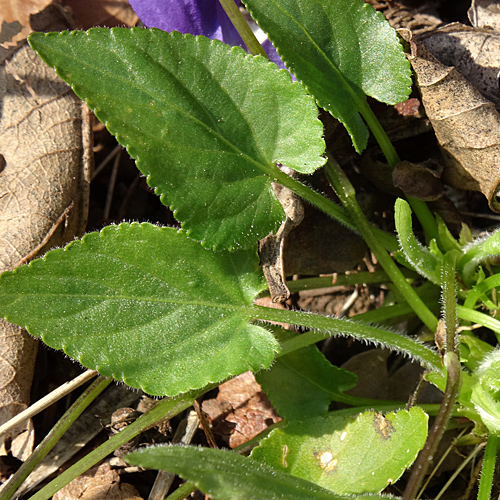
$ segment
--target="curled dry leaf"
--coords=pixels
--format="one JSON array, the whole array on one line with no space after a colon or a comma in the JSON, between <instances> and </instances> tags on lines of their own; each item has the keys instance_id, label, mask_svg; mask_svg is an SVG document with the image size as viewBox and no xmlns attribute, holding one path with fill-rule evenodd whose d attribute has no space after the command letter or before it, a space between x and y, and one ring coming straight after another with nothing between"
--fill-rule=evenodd
<instances>
[{"instance_id":1,"label":"curled dry leaf","mask_svg":"<svg viewBox=\"0 0 500 500\"><path fill-rule=\"evenodd\" d=\"M285 212L286 218L280 227L276 234L271 233L259 242L259 253L260 261L269 289L273 303L281 303L286 301L290 297L290 292L285 282L284 255L284 249L285 241L289 233L303 221L304 217L304 209L302 201L296 194L286 187L273 183L273 189ZM289 175L294 175L294 171L286 167L281 167L282 170Z\"/></svg>"},{"instance_id":2,"label":"curled dry leaf","mask_svg":"<svg viewBox=\"0 0 500 500\"><path fill-rule=\"evenodd\" d=\"M0 172L0 272L12 269L51 247L62 244L83 233L86 221L90 169L92 160L90 119L81 102L53 71L46 66L26 44L0 64L0 100L1 104L0 137L0 155L3 167ZM22 330L1 320L0 328L0 424L27 408L37 345L34 340ZM12 443L11 452L24 460L32 450L25 440L27 433L18 428L19 440ZM3 436L1 442L0 453L6 453Z\"/></svg>"},{"instance_id":3,"label":"curled dry leaf","mask_svg":"<svg viewBox=\"0 0 500 500\"><path fill-rule=\"evenodd\" d=\"M490 27L500 32L500 5L497 0L473 0L470 8L468 11L468 17L474 27Z\"/></svg>"},{"instance_id":4,"label":"curled dry leaf","mask_svg":"<svg viewBox=\"0 0 500 500\"><path fill-rule=\"evenodd\" d=\"M490 60L492 49L489 44L493 36L500 36L489 30L478 30L454 24L410 40L411 48L410 61L417 77L417 83L421 93L424 106L444 153L445 162L443 176L444 181L454 187L482 192L487 198L491 209L500 213L499 176L498 167L500 156L500 116L493 103L469 80L477 75L483 66L483 80L478 84L483 92L489 93L490 86L485 83L488 79L492 79L484 60ZM454 49L453 38L458 47L464 46L466 38L472 43L469 49ZM465 58L475 50L475 58ZM467 78L459 72L458 68L467 73ZM474 66L473 61L479 61L479 66ZM442 63L440 56L447 61ZM457 56L453 57L455 51Z\"/></svg>"},{"instance_id":5,"label":"curled dry leaf","mask_svg":"<svg viewBox=\"0 0 500 500\"><path fill-rule=\"evenodd\" d=\"M500 32L496 32L488 28L479 28L471 27L458 23L453 23L415 38L416 44L423 44L427 50L445 66L453 67L464 77L487 99L492 102L500 109L500 97L498 76L500 67Z\"/></svg>"}]
</instances>

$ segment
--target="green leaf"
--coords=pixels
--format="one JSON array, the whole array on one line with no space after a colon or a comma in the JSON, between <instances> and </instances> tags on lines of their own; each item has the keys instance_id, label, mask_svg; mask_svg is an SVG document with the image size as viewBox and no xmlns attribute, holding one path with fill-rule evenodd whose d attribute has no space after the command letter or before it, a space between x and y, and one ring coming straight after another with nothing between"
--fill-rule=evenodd
<instances>
[{"instance_id":1,"label":"green leaf","mask_svg":"<svg viewBox=\"0 0 500 500\"><path fill-rule=\"evenodd\" d=\"M351 136L356 149L359 153L367 146L368 130L360 115L367 105L365 94L388 104L394 104L408 98L411 87L411 71L397 36L383 16L362 0L339 0L324 2L316 0L244 0L249 12L267 34L285 63L298 78L303 81L321 106L342 122Z\"/></svg>"},{"instance_id":2,"label":"green leaf","mask_svg":"<svg viewBox=\"0 0 500 500\"><path fill-rule=\"evenodd\" d=\"M383 416L372 411L363 413L352 419L332 414L325 418L319 417L303 422L290 423L286 427L273 430L269 437L261 441L261 445L252 452L252 458L262 461L279 470L311 481L338 494L355 494L380 492L389 484L396 482L403 473L414 461L418 452L424 445L427 433L427 415L417 406L408 411L403 410Z\"/></svg>"},{"instance_id":3,"label":"green leaf","mask_svg":"<svg viewBox=\"0 0 500 500\"><path fill-rule=\"evenodd\" d=\"M321 415L326 416L330 403L338 398L339 394L350 389L355 386L357 378L352 372L333 366L315 346L310 346L292 352L277 359L269 370L263 370L256 374L256 379L272 403L279 415L289 421L302 420ZM280 338L281 342L286 339L283 335Z\"/></svg>"},{"instance_id":4,"label":"green leaf","mask_svg":"<svg viewBox=\"0 0 500 500\"><path fill-rule=\"evenodd\" d=\"M311 173L324 163L323 127L317 117L317 108L300 83L292 83L289 74L263 58L248 56L240 47L230 47L218 41L152 29L96 28L86 32L80 31L30 35L29 42L47 64L54 67L80 98L84 99L99 118L126 148L163 202L174 210L176 217L190 236L214 248L247 247L277 228L284 218L284 212L271 187L270 178L276 170L275 163L280 162L302 173Z\"/></svg>"},{"instance_id":5,"label":"green leaf","mask_svg":"<svg viewBox=\"0 0 500 500\"><path fill-rule=\"evenodd\" d=\"M346 498L334 494L310 482L276 470L247 457L242 456L232 452L206 448L174 446L165 446L146 449L126 455L125 460L132 465L139 465L143 467L170 471L194 482L197 488L215 500L323 500L347 500ZM368 495L356 498L362 500L381 498L377 496Z\"/></svg>"},{"instance_id":6,"label":"green leaf","mask_svg":"<svg viewBox=\"0 0 500 500\"><path fill-rule=\"evenodd\" d=\"M468 370L472 371L476 370L487 354L489 354L494 348L493 346L481 340L470 332L464 331L458 337L460 357L460 361L465 365Z\"/></svg>"},{"instance_id":7,"label":"green leaf","mask_svg":"<svg viewBox=\"0 0 500 500\"><path fill-rule=\"evenodd\" d=\"M401 247L407 260L419 274L435 284L440 284L441 281L438 272L440 265L439 261L436 256L432 253L418 241L413 232L412 226L411 209L409 205L405 200L398 198L395 204L395 221L396 229Z\"/></svg>"},{"instance_id":8,"label":"green leaf","mask_svg":"<svg viewBox=\"0 0 500 500\"><path fill-rule=\"evenodd\" d=\"M462 278L468 286L472 286L481 280L484 276L480 269L478 274L478 266L492 257L500 255L500 229L483 237L477 238L471 243L464 247L464 254L458 264L459 271Z\"/></svg>"},{"instance_id":9,"label":"green leaf","mask_svg":"<svg viewBox=\"0 0 500 500\"><path fill-rule=\"evenodd\" d=\"M459 243L453 236L445 223L440 215L436 213L435 216L437 224L438 232L438 236L439 244L441 251L445 253L452 250L462 251L462 247Z\"/></svg>"},{"instance_id":10,"label":"green leaf","mask_svg":"<svg viewBox=\"0 0 500 500\"><path fill-rule=\"evenodd\" d=\"M258 267L258 258L255 251L224 252L214 253L172 228L162 228L146 223L124 224L108 226L99 233L91 233L61 249L50 251L43 258L0 276L0 315L21 326L53 348L61 349L87 367L151 394L172 396L245 371L269 367L279 345L271 332L250 323L248 309L256 295L266 286Z\"/></svg>"},{"instance_id":11,"label":"green leaf","mask_svg":"<svg viewBox=\"0 0 500 500\"><path fill-rule=\"evenodd\" d=\"M500 434L500 378L499 374L500 366L500 349L495 349L488 354L474 373L476 377L477 382L472 389L471 400L476 410L479 414L483 422L491 433L498 435Z\"/></svg>"}]
</instances>

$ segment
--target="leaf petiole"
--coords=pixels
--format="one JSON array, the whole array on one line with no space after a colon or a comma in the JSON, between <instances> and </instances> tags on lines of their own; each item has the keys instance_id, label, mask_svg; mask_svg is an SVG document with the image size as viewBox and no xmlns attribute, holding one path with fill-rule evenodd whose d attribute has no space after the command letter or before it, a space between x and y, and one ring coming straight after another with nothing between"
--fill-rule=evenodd
<instances>
[{"instance_id":1,"label":"leaf petiole","mask_svg":"<svg viewBox=\"0 0 500 500\"><path fill-rule=\"evenodd\" d=\"M308 327L311 331L284 341L281 347L281 351L277 356L282 356L297 349L313 344L335 335L348 335L358 339L368 341L405 354L420 361L423 365L432 370L442 372L442 363L438 354L421 343L410 338L391 331L350 320L339 319L297 311L273 309L257 305L253 305L248 309L253 318L265 321L285 323Z\"/></svg>"},{"instance_id":2,"label":"leaf petiole","mask_svg":"<svg viewBox=\"0 0 500 500\"><path fill-rule=\"evenodd\" d=\"M334 189L351 216L356 222L356 226L366 242L398 290L412 308L423 322L432 332L436 331L438 320L418 295L408 282L385 249L360 207L355 196L355 191L349 180L336 161L330 156L324 170L328 179Z\"/></svg>"},{"instance_id":3,"label":"leaf petiole","mask_svg":"<svg viewBox=\"0 0 500 500\"><path fill-rule=\"evenodd\" d=\"M268 57L262 46L259 42L234 1L235 0L219 0L220 3L224 10L241 37L251 54L256 55L260 55L268 59Z\"/></svg>"}]
</instances>

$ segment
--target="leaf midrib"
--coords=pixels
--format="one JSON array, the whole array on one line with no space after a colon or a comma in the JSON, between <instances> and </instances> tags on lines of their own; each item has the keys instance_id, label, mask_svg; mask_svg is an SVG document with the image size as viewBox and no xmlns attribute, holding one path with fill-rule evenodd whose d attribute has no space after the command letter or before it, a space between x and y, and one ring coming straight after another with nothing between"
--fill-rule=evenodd
<instances>
[{"instance_id":1,"label":"leaf midrib","mask_svg":"<svg viewBox=\"0 0 500 500\"><path fill-rule=\"evenodd\" d=\"M92 61L86 60L84 64L93 70L104 75L113 80L117 81L126 86L135 88L138 91L162 103L168 108L172 109L208 131L212 135L233 150L235 154L246 159L250 163L267 175L272 175L271 163L263 163L259 162L237 147L224 136L203 122L194 117L185 111L164 100L164 96L158 96L152 93L148 90L147 92L134 82L118 76L115 73L107 72L105 68L92 63ZM175 79L189 94L201 109L209 116L210 114L203 104L197 99L185 85L185 84L174 75L165 67L157 63L160 67ZM75 62L80 66L83 64L81 59L63 50L56 47L51 47L51 50ZM155 62L142 46L137 46L141 53L151 61ZM104 28L95 28L92 30L98 30L109 31ZM244 121L248 124L247 120L243 117ZM123 64L123 59L119 59ZM96 116L101 114L96 112ZM250 130L254 130L250 126ZM216 149L212 151L218 152ZM263 151L259 151L261 155ZM127 147L129 145L123 144ZM116 52L112 52L116 55Z\"/></svg>"},{"instance_id":2,"label":"leaf midrib","mask_svg":"<svg viewBox=\"0 0 500 500\"><path fill-rule=\"evenodd\" d=\"M304 34L326 63L326 65L330 67L342 83L345 88L351 96L356 105L358 112L363 108L362 102L352 88L348 81L334 63L318 45L309 33L304 24L299 23L298 20L294 19L289 13L278 4L276 0L269 0L275 5L277 9L281 11L283 15L289 18ZM321 1L315 0L319 7L324 11ZM309 89L311 87L305 83L305 84ZM324 16L328 19L326 12ZM323 108L324 103L322 105Z\"/></svg>"}]
</instances>

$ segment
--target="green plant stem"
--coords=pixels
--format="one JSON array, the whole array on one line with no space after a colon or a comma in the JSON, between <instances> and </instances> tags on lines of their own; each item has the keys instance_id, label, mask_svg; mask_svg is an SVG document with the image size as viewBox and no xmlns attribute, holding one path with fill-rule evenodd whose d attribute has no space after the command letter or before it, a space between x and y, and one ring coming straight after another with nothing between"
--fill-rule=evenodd
<instances>
[{"instance_id":1,"label":"green plant stem","mask_svg":"<svg viewBox=\"0 0 500 500\"><path fill-rule=\"evenodd\" d=\"M15 493L28 476L39 464L43 459L57 443L68 429L82 413L108 385L112 382L113 378L106 378L101 376L94 381L80 396L58 421L42 441L14 475L2 489L0 493L0 500L10 500Z\"/></svg>"},{"instance_id":2,"label":"green plant stem","mask_svg":"<svg viewBox=\"0 0 500 500\"><path fill-rule=\"evenodd\" d=\"M481 475L477 500L489 500L490 498L497 454L498 452L499 441L499 436L495 434L489 434L484 453Z\"/></svg>"},{"instance_id":3,"label":"green plant stem","mask_svg":"<svg viewBox=\"0 0 500 500\"><path fill-rule=\"evenodd\" d=\"M174 398L162 400L154 407L120 432L91 452L52 481L33 496L32 495L31 500L47 500L63 487L97 463L122 445L129 441L159 420L172 418L191 406L197 398L217 385L214 384L199 390L178 396Z\"/></svg>"},{"instance_id":4,"label":"green plant stem","mask_svg":"<svg viewBox=\"0 0 500 500\"><path fill-rule=\"evenodd\" d=\"M165 500L183 500L186 498L197 489L196 485L191 481L187 481L169 495L167 496Z\"/></svg>"},{"instance_id":5,"label":"green plant stem","mask_svg":"<svg viewBox=\"0 0 500 500\"><path fill-rule=\"evenodd\" d=\"M366 284L381 284L392 283L386 272L382 270L377 270L373 272L366 271L360 272L354 272L350 274L345 274L324 276L294 280L287 280L286 284L291 293L295 293L305 290L312 290L332 287L335 286L350 286ZM401 269L401 273L410 279L419 277L416 273L408 269ZM270 295L269 290L266 290L259 295L259 297L265 297Z\"/></svg>"},{"instance_id":6,"label":"green plant stem","mask_svg":"<svg viewBox=\"0 0 500 500\"><path fill-rule=\"evenodd\" d=\"M359 100L354 93L358 106L359 112L363 117L379 145L389 164L393 169L401 161L393 145L366 100ZM412 209L415 213L421 224L426 234L428 239L438 238L438 229L437 224L431 212L425 202L414 198L408 197L408 201Z\"/></svg>"},{"instance_id":7,"label":"green plant stem","mask_svg":"<svg viewBox=\"0 0 500 500\"><path fill-rule=\"evenodd\" d=\"M347 177L338 164L333 158L329 158L325 170L328 179L344 206L348 211L354 221L358 230L398 290L422 321L432 332L436 331L438 320L413 289L385 249L384 245L380 242L371 225L366 218L357 201L355 195L355 190Z\"/></svg>"},{"instance_id":8,"label":"green plant stem","mask_svg":"<svg viewBox=\"0 0 500 500\"><path fill-rule=\"evenodd\" d=\"M460 389L461 379L461 367L456 340L457 317L456 312L456 292L455 261L454 252L449 252L443 257L441 273L442 277L443 303L443 312L445 336L444 346L445 350L444 359L444 364L447 371L447 381L442 403L440 409L430 430L425 444L413 466L410 478L406 486L403 496L403 500L414 500L431 463L448 424Z\"/></svg>"},{"instance_id":9,"label":"green plant stem","mask_svg":"<svg viewBox=\"0 0 500 500\"><path fill-rule=\"evenodd\" d=\"M0 426L0 436L2 436L10 430L36 415L73 391L93 378L97 376L97 372L92 370L88 370L72 380L65 383L31 405L25 410L9 420L4 424Z\"/></svg>"},{"instance_id":10,"label":"green plant stem","mask_svg":"<svg viewBox=\"0 0 500 500\"><path fill-rule=\"evenodd\" d=\"M357 228L350 217L343 208L339 207L336 203L302 183L286 174L275 167L272 172L272 180L290 189L299 196L312 204L354 232L358 232Z\"/></svg>"},{"instance_id":11,"label":"green plant stem","mask_svg":"<svg viewBox=\"0 0 500 500\"><path fill-rule=\"evenodd\" d=\"M252 55L261 55L266 58L268 57L262 46L259 42L234 1L235 0L219 0L221 5Z\"/></svg>"},{"instance_id":12,"label":"green plant stem","mask_svg":"<svg viewBox=\"0 0 500 500\"><path fill-rule=\"evenodd\" d=\"M447 252L443 257L441 269L442 286L443 317L445 329L445 353L453 353L459 356L457 349L456 328L457 330L457 306L456 299L457 287L455 273L455 267L456 259L453 252Z\"/></svg>"},{"instance_id":13,"label":"green plant stem","mask_svg":"<svg viewBox=\"0 0 500 500\"><path fill-rule=\"evenodd\" d=\"M457 395L459 390L461 373L460 362L457 356L453 353L447 353L448 358L446 365L448 372L446 387L440 409L430 430L424 447L417 458L411 469L412 473L404 491L403 500L413 500L416 496L419 488L435 454L439 443L446 429L446 426L452 414Z\"/></svg>"},{"instance_id":14,"label":"green plant stem","mask_svg":"<svg viewBox=\"0 0 500 500\"><path fill-rule=\"evenodd\" d=\"M313 330L297 336L283 342L281 351L277 356L282 356L290 352L315 343L335 335L347 335L383 346L408 355L424 364L427 368L442 373L442 363L438 354L417 341L394 332L371 326L351 320L333 318L304 312L273 309L256 305L252 305L249 311L252 318L265 321L285 323L308 327Z\"/></svg>"},{"instance_id":15,"label":"green plant stem","mask_svg":"<svg viewBox=\"0 0 500 500\"><path fill-rule=\"evenodd\" d=\"M344 210L331 200L302 183L282 172L275 166L272 175L272 180L290 189L296 194L310 203L334 219L354 232L359 233L357 226L353 222L350 216ZM393 252L397 251L399 247L398 243L395 237L375 228L374 230L383 245L388 251Z\"/></svg>"},{"instance_id":16,"label":"green plant stem","mask_svg":"<svg viewBox=\"0 0 500 500\"><path fill-rule=\"evenodd\" d=\"M499 273L494 275L490 276L472 288L468 293L466 299L464 303L464 307L471 309L473 309L480 298L484 294L493 288L496 288L500 286L500 277Z\"/></svg>"}]
</instances>

